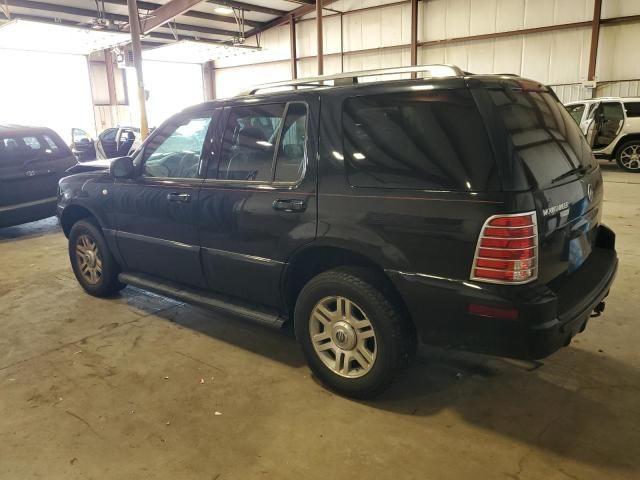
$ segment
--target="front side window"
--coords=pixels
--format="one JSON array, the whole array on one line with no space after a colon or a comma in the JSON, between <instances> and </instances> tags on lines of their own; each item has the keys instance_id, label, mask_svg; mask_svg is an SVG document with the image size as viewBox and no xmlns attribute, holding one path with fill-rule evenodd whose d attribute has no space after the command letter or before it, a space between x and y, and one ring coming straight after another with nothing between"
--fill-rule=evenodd
<instances>
[{"instance_id":1,"label":"front side window","mask_svg":"<svg viewBox=\"0 0 640 480\"><path fill-rule=\"evenodd\" d=\"M399 188L441 190L485 190L495 175L495 162L483 122L468 90L424 91L425 92L374 95L349 98L344 102L343 113L344 159L350 184L359 187Z\"/></svg>"},{"instance_id":2,"label":"front side window","mask_svg":"<svg viewBox=\"0 0 640 480\"><path fill-rule=\"evenodd\" d=\"M158 133L153 137L145 148L143 159L144 169L144 175L150 177L179 178L195 178L198 174L198 168L204 142L211 119L210 115L202 113L195 116L176 116L163 125Z\"/></svg>"},{"instance_id":3,"label":"front side window","mask_svg":"<svg viewBox=\"0 0 640 480\"><path fill-rule=\"evenodd\" d=\"M217 175L217 179L249 181L271 181L275 147L285 109L285 103L280 104L271 104L232 108L230 112L224 133L221 154Z\"/></svg>"},{"instance_id":4,"label":"front side window","mask_svg":"<svg viewBox=\"0 0 640 480\"><path fill-rule=\"evenodd\" d=\"M584 104L577 104L575 105L571 105L566 107L569 113L579 126L581 122L585 106Z\"/></svg>"}]
</instances>

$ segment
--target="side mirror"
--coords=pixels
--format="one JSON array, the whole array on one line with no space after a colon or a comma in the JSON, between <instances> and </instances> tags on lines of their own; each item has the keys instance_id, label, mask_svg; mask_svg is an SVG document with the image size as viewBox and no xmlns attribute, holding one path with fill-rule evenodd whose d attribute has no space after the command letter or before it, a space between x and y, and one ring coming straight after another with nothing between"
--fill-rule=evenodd
<instances>
[{"instance_id":1,"label":"side mirror","mask_svg":"<svg viewBox=\"0 0 640 480\"><path fill-rule=\"evenodd\" d=\"M135 170L132 158L127 156L117 158L111 161L109 170L112 177L117 179L120 178L133 178Z\"/></svg>"}]
</instances>

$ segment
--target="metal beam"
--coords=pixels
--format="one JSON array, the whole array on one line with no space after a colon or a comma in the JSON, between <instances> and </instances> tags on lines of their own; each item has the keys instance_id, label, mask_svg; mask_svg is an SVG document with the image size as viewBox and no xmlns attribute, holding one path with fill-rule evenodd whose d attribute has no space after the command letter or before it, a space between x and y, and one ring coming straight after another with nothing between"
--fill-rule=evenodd
<instances>
[{"instance_id":1,"label":"metal beam","mask_svg":"<svg viewBox=\"0 0 640 480\"><path fill-rule=\"evenodd\" d=\"M290 12L285 12L284 14L260 27L253 29L246 34L247 38L280 25L287 24L291 15L295 18L311 13L316 9L316 5L304 5L297 8ZM338 0L318 0L322 5L324 7L333 3Z\"/></svg>"},{"instance_id":2,"label":"metal beam","mask_svg":"<svg viewBox=\"0 0 640 480\"><path fill-rule=\"evenodd\" d=\"M410 56L411 66L417 66L417 55L418 47L417 43L418 35L418 0L411 0L411 43ZM412 78L416 78L416 73L412 73Z\"/></svg>"},{"instance_id":3,"label":"metal beam","mask_svg":"<svg viewBox=\"0 0 640 480\"><path fill-rule=\"evenodd\" d=\"M181 14L181 16L206 20L228 23L236 25L236 19L232 16L213 14L195 10L190 10ZM153 10L160 8L161 4L143 1L139 2L137 2L140 9ZM105 4L127 6L127 0L103 0ZM252 27L262 26L264 22L261 22L249 20L245 20L245 25Z\"/></svg>"},{"instance_id":4,"label":"metal beam","mask_svg":"<svg viewBox=\"0 0 640 480\"><path fill-rule=\"evenodd\" d=\"M296 36L296 31L295 18L291 15L290 24L290 49L291 71L291 77L293 80L297 79L297 59Z\"/></svg>"},{"instance_id":5,"label":"metal beam","mask_svg":"<svg viewBox=\"0 0 640 480\"><path fill-rule=\"evenodd\" d=\"M111 51L109 49L105 49L103 52L106 74L107 85L108 89L109 105L113 106L118 104L117 97L115 81L115 77L113 65L113 60Z\"/></svg>"},{"instance_id":6,"label":"metal beam","mask_svg":"<svg viewBox=\"0 0 640 480\"><path fill-rule=\"evenodd\" d=\"M271 15L280 16L288 14L287 11L277 9L269 7L265 7L257 5L249 4L243 2L227 0L208 0L209 3L216 5L227 6L232 8L241 9L247 11L252 11L260 13Z\"/></svg>"},{"instance_id":7,"label":"metal beam","mask_svg":"<svg viewBox=\"0 0 640 480\"><path fill-rule=\"evenodd\" d=\"M58 13L84 17L95 18L98 13L95 11L62 5L50 4L42 2L30 0L6 0L8 5L20 8L27 8L55 14ZM178 30L196 32L205 34L226 36L233 37L237 35L237 30L230 30L179 23L174 23L174 27ZM115 21L125 22L129 22L129 17L125 15L116 14L105 12L106 17Z\"/></svg>"},{"instance_id":8,"label":"metal beam","mask_svg":"<svg viewBox=\"0 0 640 480\"><path fill-rule=\"evenodd\" d=\"M594 10L592 23L590 53L588 71L588 80L595 80L597 55L601 21L602 0L595 0L594 5Z\"/></svg>"},{"instance_id":9,"label":"metal beam","mask_svg":"<svg viewBox=\"0 0 640 480\"><path fill-rule=\"evenodd\" d=\"M204 86L205 100L211 100L215 99L215 69L213 61L209 61L202 65L203 83Z\"/></svg>"},{"instance_id":10,"label":"metal beam","mask_svg":"<svg viewBox=\"0 0 640 480\"><path fill-rule=\"evenodd\" d=\"M323 60L323 25L322 21L323 19L322 4L322 0L316 0L316 22L317 44L317 75L324 75Z\"/></svg>"},{"instance_id":11,"label":"metal beam","mask_svg":"<svg viewBox=\"0 0 640 480\"><path fill-rule=\"evenodd\" d=\"M204 0L171 0L149 13L149 17L142 22L141 29L142 33L148 33L155 29L172 20L177 16L187 11L192 7L203 1Z\"/></svg>"},{"instance_id":12,"label":"metal beam","mask_svg":"<svg viewBox=\"0 0 640 480\"><path fill-rule=\"evenodd\" d=\"M140 24L138 14L138 8L136 0L128 0L129 23L132 43L133 58L137 81L137 91L140 113L140 132L143 141L149 134L146 108L146 98L143 77L142 60L140 36Z\"/></svg>"}]
</instances>

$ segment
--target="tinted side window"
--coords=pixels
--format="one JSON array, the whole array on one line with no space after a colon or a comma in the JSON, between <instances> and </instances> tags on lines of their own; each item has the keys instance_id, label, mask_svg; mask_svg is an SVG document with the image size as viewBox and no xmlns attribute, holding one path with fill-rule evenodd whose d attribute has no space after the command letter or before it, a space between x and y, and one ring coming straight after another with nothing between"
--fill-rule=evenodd
<instances>
[{"instance_id":1,"label":"tinted side window","mask_svg":"<svg viewBox=\"0 0 640 480\"><path fill-rule=\"evenodd\" d=\"M625 106L627 117L640 117L640 102L625 102Z\"/></svg>"},{"instance_id":2,"label":"tinted side window","mask_svg":"<svg viewBox=\"0 0 640 480\"><path fill-rule=\"evenodd\" d=\"M285 121L280 140L276 164L274 180L281 182L295 182L301 178L304 170L305 155L307 115L307 108L305 104L299 103L292 103L288 105Z\"/></svg>"},{"instance_id":3,"label":"tinted side window","mask_svg":"<svg viewBox=\"0 0 640 480\"><path fill-rule=\"evenodd\" d=\"M350 183L355 186L393 188L407 188L441 190L486 190L491 178L495 178L495 163L484 125L468 90L428 91L416 93L388 94L356 97L345 100L343 111L344 158Z\"/></svg>"},{"instance_id":4,"label":"tinted side window","mask_svg":"<svg viewBox=\"0 0 640 480\"><path fill-rule=\"evenodd\" d=\"M144 165L144 175L150 177L189 178L195 178L198 174L198 168L203 145L211 119L207 114L199 113L194 116L176 116L165 123L145 148L143 159Z\"/></svg>"},{"instance_id":5,"label":"tinted side window","mask_svg":"<svg viewBox=\"0 0 640 480\"><path fill-rule=\"evenodd\" d=\"M217 175L217 179L253 181L271 181L273 161L276 143L286 104L268 104L243 107L235 107L231 109L224 132L220 160ZM211 174L209 178L216 178Z\"/></svg>"},{"instance_id":6,"label":"tinted side window","mask_svg":"<svg viewBox=\"0 0 640 480\"><path fill-rule=\"evenodd\" d=\"M583 104L578 104L576 105L571 105L566 107L568 111L577 124L580 124L585 107L585 105Z\"/></svg>"},{"instance_id":7,"label":"tinted side window","mask_svg":"<svg viewBox=\"0 0 640 480\"><path fill-rule=\"evenodd\" d=\"M0 137L0 162L4 163L9 162L17 164L36 161L40 162L44 162L61 158L68 154L66 147L61 147L61 141L58 143L52 139L50 135L46 134L35 134L31 135L16 135L4 137Z\"/></svg>"}]
</instances>

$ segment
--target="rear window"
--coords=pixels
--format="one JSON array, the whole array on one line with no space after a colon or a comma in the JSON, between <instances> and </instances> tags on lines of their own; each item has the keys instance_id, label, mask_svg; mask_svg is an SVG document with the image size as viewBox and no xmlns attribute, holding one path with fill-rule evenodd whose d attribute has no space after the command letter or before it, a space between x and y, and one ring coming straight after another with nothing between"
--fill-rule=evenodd
<instances>
[{"instance_id":1,"label":"rear window","mask_svg":"<svg viewBox=\"0 0 640 480\"><path fill-rule=\"evenodd\" d=\"M343 115L344 158L350 184L359 187L395 188L438 190L461 190L466 191L494 189L496 180L494 156L490 147L485 128L469 91L465 89L441 91L435 90L396 94L383 94L349 98L344 102Z\"/></svg>"},{"instance_id":2,"label":"rear window","mask_svg":"<svg viewBox=\"0 0 640 480\"><path fill-rule=\"evenodd\" d=\"M565 107L548 92L540 89L530 91L506 86L500 89L489 89L489 95L505 128L509 145L509 151L513 152L516 170L519 166L531 187L543 188L552 184L560 177L580 167L595 167L595 160L578 126Z\"/></svg>"},{"instance_id":3,"label":"rear window","mask_svg":"<svg viewBox=\"0 0 640 480\"><path fill-rule=\"evenodd\" d=\"M67 148L58 137L48 133L31 133L29 134L4 134L0 136L0 162L5 164L10 163L20 164L26 161L45 161L51 159L58 159L70 154Z\"/></svg>"},{"instance_id":4,"label":"rear window","mask_svg":"<svg viewBox=\"0 0 640 480\"><path fill-rule=\"evenodd\" d=\"M640 117L640 102L625 102L625 106L627 117Z\"/></svg>"}]
</instances>

